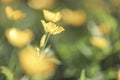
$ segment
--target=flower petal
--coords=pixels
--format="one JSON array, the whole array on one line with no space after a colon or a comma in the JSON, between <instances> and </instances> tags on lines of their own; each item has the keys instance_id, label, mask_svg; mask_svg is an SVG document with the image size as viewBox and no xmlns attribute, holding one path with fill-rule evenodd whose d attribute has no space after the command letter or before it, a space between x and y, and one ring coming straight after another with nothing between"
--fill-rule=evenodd
<instances>
[{"instance_id":1,"label":"flower petal","mask_svg":"<svg viewBox=\"0 0 120 80\"><path fill-rule=\"evenodd\" d=\"M8 18L12 20L17 21L25 17L25 14L19 10L14 10L9 6L8 5L5 9L6 14Z\"/></svg>"},{"instance_id":2,"label":"flower petal","mask_svg":"<svg viewBox=\"0 0 120 80\"><path fill-rule=\"evenodd\" d=\"M6 14L9 19L11 19L13 15L13 9L9 6L8 5L5 9Z\"/></svg>"},{"instance_id":3,"label":"flower petal","mask_svg":"<svg viewBox=\"0 0 120 80\"><path fill-rule=\"evenodd\" d=\"M58 22L61 18L62 16L60 12L58 12L54 13L47 10L43 10L43 12L45 19L53 22Z\"/></svg>"},{"instance_id":4,"label":"flower petal","mask_svg":"<svg viewBox=\"0 0 120 80\"><path fill-rule=\"evenodd\" d=\"M55 32L56 26L57 25L51 22L48 22L46 27L49 33L52 33L54 30Z\"/></svg>"},{"instance_id":5,"label":"flower petal","mask_svg":"<svg viewBox=\"0 0 120 80\"><path fill-rule=\"evenodd\" d=\"M46 32L49 32L51 34L57 34L65 30L64 29L63 27L56 26L56 24L51 22L46 23L44 20L41 20L43 26Z\"/></svg>"},{"instance_id":6,"label":"flower petal","mask_svg":"<svg viewBox=\"0 0 120 80\"><path fill-rule=\"evenodd\" d=\"M44 28L45 32L48 32L47 28L45 27L47 27L47 23L43 20L41 20L41 22Z\"/></svg>"},{"instance_id":7,"label":"flower petal","mask_svg":"<svg viewBox=\"0 0 120 80\"><path fill-rule=\"evenodd\" d=\"M51 34L55 34L54 35L62 32L63 30L64 32L64 28L62 27L58 27L58 29L57 29Z\"/></svg>"}]
</instances>

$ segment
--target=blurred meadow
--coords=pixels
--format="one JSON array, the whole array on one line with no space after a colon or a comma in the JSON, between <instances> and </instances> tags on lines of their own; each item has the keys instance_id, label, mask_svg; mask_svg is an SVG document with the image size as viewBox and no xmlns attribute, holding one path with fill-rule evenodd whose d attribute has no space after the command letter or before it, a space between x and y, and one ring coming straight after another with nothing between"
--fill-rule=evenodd
<instances>
[{"instance_id":1,"label":"blurred meadow","mask_svg":"<svg viewBox=\"0 0 120 80\"><path fill-rule=\"evenodd\" d=\"M120 80L120 21L120 0L0 0L0 80Z\"/></svg>"}]
</instances>

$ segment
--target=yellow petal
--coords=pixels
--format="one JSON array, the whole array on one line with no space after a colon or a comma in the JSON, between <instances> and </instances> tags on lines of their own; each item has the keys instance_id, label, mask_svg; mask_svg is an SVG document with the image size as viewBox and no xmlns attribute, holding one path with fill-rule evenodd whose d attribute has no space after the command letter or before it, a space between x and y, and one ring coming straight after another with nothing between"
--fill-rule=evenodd
<instances>
[{"instance_id":1,"label":"yellow petal","mask_svg":"<svg viewBox=\"0 0 120 80\"><path fill-rule=\"evenodd\" d=\"M55 32L56 26L57 25L51 22L48 22L46 27L49 33L52 33L54 30Z\"/></svg>"},{"instance_id":2,"label":"yellow petal","mask_svg":"<svg viewBox=\"0 0 120 80\"><path fill-rule=\"evenodd\" d=\"M64 28L58 26L57 27L55 23L49 22L47 23L43 20L41 20L43 26L46 32L49 32L51 34L57 34L65 30L64 29Z\"/></svg>"},{"instance_id":3,"label":"yellow petal","mask_svg":"<svg viewBox=\"0 0 120 80\"><path fill-rule=\"evenodd\" d=\"M43 20L41 20L42 24L44 28L45 32L47 32L51 33L53 31L55 31L53 30L57 27L56 26L54 23L50 22L47 23Z\"/></svg>"},{"instance_id":4,"label":"yellow petal","mask_svg":"<svg viewBox=\"0 0 120 80\"><path fill-rule=\"evenodd\" d=\"M64 28L62 27L57 27L59 28L55 30L52 34L57 34L62 32L63 30L64 32Z\"/></svg>"},{"instance_id":5,"label":"yellow petal","mask_svg":"<svg viewBox=\"0 0 120 80\"><path fill-rule=\"evenodd\" d=\"M53 22L58 22L61 18L62 16L60 12L58 12L54 13L47 10L43 10L43 12L45 19Z\"/></svg>"},{"instance_id":6,"label":"yellow petal","mask_svg":"<svg viewBox=\"0 0 120 80\"><path fill-rule=\"evenodd\" d=\"M6 14L8 18L12 20L17 21L25 17L25 14L19 10L14 10L9 6L8 5L5 9Z\"/></svg>"},{"instance_id":7,"label":"yellow petal","mask_svg":"<svg viewBox=\"0 0 120 80\"><path fill-rule=\"evenodd\" d=\"M13 20L17 21L25 17L25 14L20 11L21 10L16 10L15 12L14 10L13 16Z\"/></svg>"},{"instance_id":8,"label":"yellow petal","mask_svg":"<svg viewBox=\"0 0 120 80\"><path fill-rule=\"evenodd\" d=\"M44 28L45 32L48 32L47 27L46 29L47 25L46 26L47 23L43 20L41 20L41 22Z\"/></svg>"},{"instance_id":9,"label":"yellow petal","mask_svg":"<svg viewBox=\"0 0 120 80\"><path fill-rule=\"evenodd\" d=\"M8 5L5 9L6 14L9 19L11 19L13 15L13 9L9 6Z\"/></svg>"},{"instance_id":10,"label":"yellow petal","mask_svg":"<svg viewBox=\"0 0 120 80\"><path fill-rule=\"evenodd\" d=\"M14 46L18 47L22 47L29 43L29 42L33 40L33 35L32 31L27 29L22 31L16 28L10 28L12 29L7 29L6 32L6 36L8 40L10 43L11 44Z\"/></svg>"}]
</instances>

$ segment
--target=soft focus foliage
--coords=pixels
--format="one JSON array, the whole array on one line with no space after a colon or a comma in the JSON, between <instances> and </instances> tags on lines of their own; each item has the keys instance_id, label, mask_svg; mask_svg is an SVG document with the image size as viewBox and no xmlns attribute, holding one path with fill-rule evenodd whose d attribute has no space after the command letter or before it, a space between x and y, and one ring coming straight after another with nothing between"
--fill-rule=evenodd
<instances>
[{"instance_id":1,"label":"soft focus foliage","mask_svg":"<svg viewBox=\"0 0 120 80\"><path fill-rule=\"evenodd\" d=\"M119 20L120 22L120 0L0 0L0 80L85 80L120 80L120 25Z\"/></svg>"}]
</instances>

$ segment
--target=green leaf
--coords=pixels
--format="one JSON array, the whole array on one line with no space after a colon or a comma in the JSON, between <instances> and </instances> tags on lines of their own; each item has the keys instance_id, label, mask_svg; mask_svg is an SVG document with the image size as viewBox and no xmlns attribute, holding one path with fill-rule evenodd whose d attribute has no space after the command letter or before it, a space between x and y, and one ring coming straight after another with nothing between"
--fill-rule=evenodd
<instances>
[{"instance_id":1,"label":"green leaf","mask_svg":"<svg viewBox=\"0 0 120 80\"><path fill-rule=\"evenodd\" d=\"M83 69L81 73L80 78L77 80L85 80L85 70Z\"/></svg>"},{"instance_id":2,"label":"green leaf","mask_svg":"<svg viewBox=\"0 0 120 80\"><path fill-rule=\"evenodd\" d=\"M3 66L1 67L0 68L0 72L5 75L8 79L9 80L13 80L13 75L11 71L7 68Z\"/></svg>"},{"instance_id":3,"label":"green leaf","mask_svg":"<svg viewBox=\"0 0 120 80\"><path fill-rule=\"evenodd\" d=\"M40 48L41 48L45 45L46 37L47 37L46 34L44 34L41 39L40 42Z\"/></svg>"}]
</instances>

